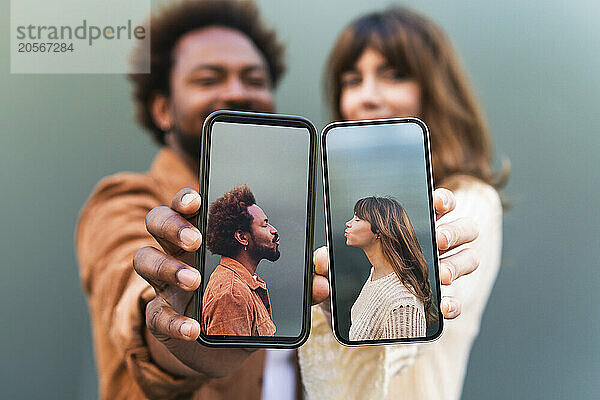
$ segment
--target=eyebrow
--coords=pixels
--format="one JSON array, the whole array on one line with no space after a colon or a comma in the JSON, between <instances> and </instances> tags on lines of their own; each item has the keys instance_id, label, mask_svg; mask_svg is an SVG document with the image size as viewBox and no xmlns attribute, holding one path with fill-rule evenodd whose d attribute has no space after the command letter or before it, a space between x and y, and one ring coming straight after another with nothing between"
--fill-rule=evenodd
<instances>
[{"instance_id":1,"label":"eyebrow","mask_svg":"<svg viewBox=\"0 0 600 400\"><path fill-rule=\"evenodd\" d=\"M391 68L392 69L399 69L388 62L386 61L381 65L376 68L377 71L380 72L383 70ZM340 75L346 74L349 73L360 73L360 72L356 66L353 66L353 67L346 70L342 71Z\"/></svg>"},{"instance_id":2,"label":"eyebrow","mask_svg":"<svg viewBox=\"0 0 600 400\"><path fill-rule=\"evenodd\" d=\"M190 70L190 74L197 71L208 70L221 73L226 72L226 68L219 64L199 64L194 67ZM266 67L260 64L254 64L243 67L241 72L246 73L254 71L254 70L267 71Z\"/></svg>"},{"instance_id":3,"label":"eyebrow","mask_svg":"<svg viewBox=\"0 0 600 400\"><path fill-rule=\"evenodd\" d=\"M380 72L383 70L390 69L401 70L400 68L393 66L393 65L386 62L377 68L377 71Z\"/></svg>"}]
</instances>

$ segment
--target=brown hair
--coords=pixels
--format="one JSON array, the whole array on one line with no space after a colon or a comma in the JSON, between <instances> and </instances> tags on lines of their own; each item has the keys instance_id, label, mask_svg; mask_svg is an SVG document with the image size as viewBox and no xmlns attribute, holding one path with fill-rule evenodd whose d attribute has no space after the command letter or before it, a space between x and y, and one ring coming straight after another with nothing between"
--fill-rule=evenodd
<instances>
[{"instance_id":1,"label":"brown hair","mask_svg":"<svg viewBox=\"0 0 600 400\"><path fill-rule=\"evenodd\" d=\"M487 126L456 55L447 37L434 22L412 11L401 8L392 8L387 10L366 15L352 22L340 35L329 57L326 78L326 89L335 120L343 119L340 108L341 87L341 74L354 68L356 62L366 48L371 47L380 52L392 66L409 78L416 80L421 89L421 118L429 127L431 139L433 169L436 186L453 175L470 175L499 188L503 186L508 178L509 170L508 164L498 173L494 173L491 168L492 148Z\"/></svg>"},{"instance_id":2,"label":"brown hair","mask_svg":"<svg viewBox=\"0 0 600 400\"><path fill-rule=\"evenodd\" d=\"M429 269L416 236L414 229L406 212L399 202L392 198L371 196L358 200L354 207L354 214L361 219L368 221L371 225L371 231L379 236L384 256L391 266L397 276L407 289L423 303L426 315L428 321L437 320L437 315L432 303L432 292L428 277Z\"/></svg>"},{"instance_id":3,"label":"brown hair","mask_svg":"<svg viewBox=\"0 0 600 400\"><path fill-rule=\"evenodd\" d=\"M255 44L266 60L272 87L276 86L285 69L283 58L284 47L277 41L275 32L267 28L261 20L257 9L252 1L232 0L183 0L176 4L170 5L151 17L150 66L151 74L130 74L129 79L133 82L136 107L136 117L139 123L151 132L155 140L161 144L165 144L165 133L154 122L150 108L151 100L155 94L160 93L167 96L170 94L169 79L173 63L173 50L178 40L188 32L210 26L222 26L242 32ZM132 55L133 65L141 64L148 59L147 49L139 46Z\"/></svg>"},{"instance_id":4,"label":"brown hair","mask_svg":"<svg viewBox=\"0 0 600 400\"><path fill-rule=\"evenodd\" d=\"M256 203L254 196L250 189L245 185L241 185L235 187L231 190L210 204L207 224L206 243L207 248L214 254L230 257L235 256L242 245L235 239L234 235L236 231L251 232L252 215L248 211L248 207Z\"/></svg>"}]
</instances>

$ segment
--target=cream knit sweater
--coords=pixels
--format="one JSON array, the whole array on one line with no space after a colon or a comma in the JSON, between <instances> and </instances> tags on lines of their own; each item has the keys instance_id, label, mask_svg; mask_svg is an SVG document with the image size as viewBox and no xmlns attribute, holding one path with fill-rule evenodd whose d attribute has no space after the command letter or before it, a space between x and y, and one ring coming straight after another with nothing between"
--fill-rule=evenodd
<instances>
[{"instance_id":1,"label":"cream knit sweater","mask_svg":"<svg viewBox=\"0 0 600 400\"><path fill-rule=\"evenodd\" d=\"M482 314L494 283L500 264L502 229L502 209L498 194L491 186L477 181L470 181L454 191L457 202L455 210L441 218L438 224L455 220L461 217L471 217L479 224L479 237L469 246L475 250L481 260L478 269L469 275L460 278L447 287L442 285L442 295L455 295L462 303L462 313L457 319L444 321L444 333L434 343L354 347L343 346L336 341L322 311L319 306L313 306L311 334L308 340L299 350L299 359L306 396L309 400L366 399L455 400L460 398L471 346L479 330Z\"/></svg>"},{"instance_id":2,"label":"cream knit sweater","mask_svg":"<svg viewBox=\"0 0 600 400\"><path fill-rule=\"evenodd\" d=\"M372 280L373 268L371 268L371 272L351 310L351 325L349 335L350 340L373 340L424 337L426 333L426 327L423 303L414 296L398 278L394 272L376 280Z\"/></svg>"}]
</instances>

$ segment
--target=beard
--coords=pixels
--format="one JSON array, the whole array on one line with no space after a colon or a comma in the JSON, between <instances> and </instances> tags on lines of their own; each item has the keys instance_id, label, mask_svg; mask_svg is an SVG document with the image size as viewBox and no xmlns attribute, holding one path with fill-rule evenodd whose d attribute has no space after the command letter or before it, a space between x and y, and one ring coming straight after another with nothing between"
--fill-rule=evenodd
<instances>
[{"instance_id":1,"label":"beard","mask_svg":"<svg viewBox=\"0 0 600 400\"><path fill-rule=\"evenodd\" d=\"M268 245L262 244L257 244L256 240L253 234L251 233L252 240L256 244L253 248L252 255L254 259L259 260L266 259L269 261L273 262L277 261L280 257L280 252L277 245L275 248ZM279 236L278 237L277 233L273 239L273 243L278 240Z\"/></svg>"},{"instance_id":2,"label":"beard","mask_svg":"<svg viewBox=\"0 0 600 400\"><path fill-rule=\"evenodd\" d=\"M202 135L197 136L184 132L176 126L171 132L174 136L178 144L180 149L184 151L192 160L200 160L201 149Z\"/></svg>"},{"instance_id":3,"label":"beard","mask_svg":"<svg viewBox=\"0 0 600 400\"><path fill-rule=\"evenodd\" d=\"M207 117L213 112L217 110L217 108L212 106L204 110L200 118L199 127L192 130L186 130L182 129L176 118L175 123L170 132L172 134L180 149L185 153L193 160L200 160L203 131L203 124Z\"/></svg>"},{"instance_id":4,"label":"beard","mask_svg":"<svg viewBox=\"0 0 600 400\"><path fill-rule=\"evenodd\" d=\"M249 102L241 102L236 105L230 105L225 108L216 104L212 104L204 110L200 116L200 124L199 128L192 131L182 129L176 118L175 123L170 132L172 133L181 150L185 152L192 160L200 160L203 131L203 124L207 117L212 113L216 111L225 109L235 111L264 112L269 112L267 110L257 107Z\"/></svg>"},{"instance_id":5,"label":"beard","mask_svg":"<svg viewBox=\"0 0 600 400\"><path fill-rule=\"evenodd\" d=\"M255 247L252 255L256 260L266 259L269 261L273 262L277 261L280 257L280 252L278 248L273 248L269 246L265 245L259 245Z\"/></svg>"}]
</instances>

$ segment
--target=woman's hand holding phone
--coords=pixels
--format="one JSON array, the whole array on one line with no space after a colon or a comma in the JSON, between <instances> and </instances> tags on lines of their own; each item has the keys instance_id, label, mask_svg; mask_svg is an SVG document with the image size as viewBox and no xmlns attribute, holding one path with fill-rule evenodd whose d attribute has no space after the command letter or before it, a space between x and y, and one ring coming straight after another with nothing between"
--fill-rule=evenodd
<instances>
[{"instance_id":1,"label":"woman's hand holding phone","mask_svg":"<svg viewBox=\"0 0 600 400\"><path fill-rule=\"evenodd\" d=\"M449 285L456 279L472 272L479 266L479 260L474 251L468 248L464 249L457 253L447 257L443 257L444 254L457 247L471 242L477 238L479 231L477 224L473 220L466 218L462 218L452 222L436 226L436 238L440 259L439 267L440 273L440 280L443 285ZM439 188L434 191L433 196L433 201L436 214L436 221L453 210L457 204L453 194L449 189ZM461 311L461 301L451 296L443 296L441 302L441 309L445 319L453 319L460 315Z\"/></svg>"}]
</instances>

